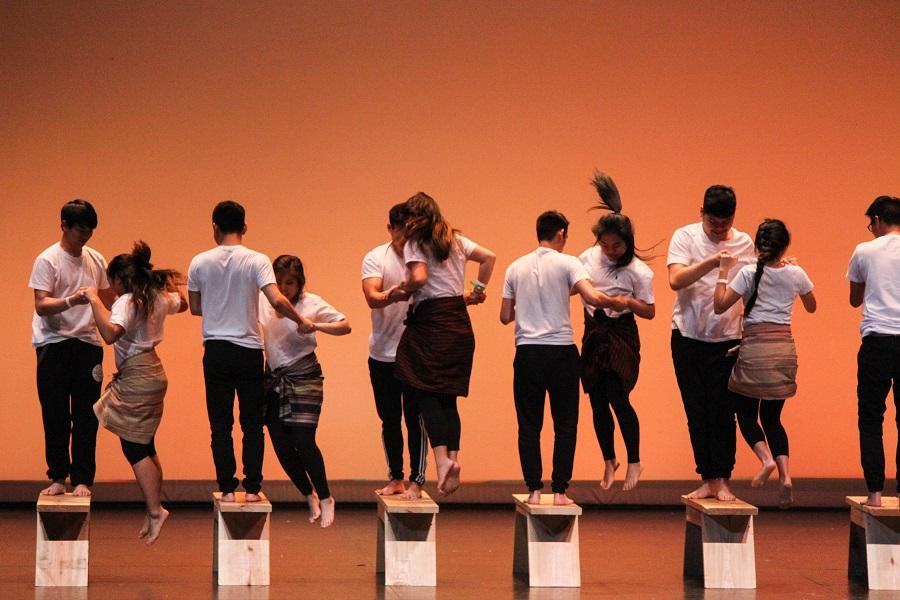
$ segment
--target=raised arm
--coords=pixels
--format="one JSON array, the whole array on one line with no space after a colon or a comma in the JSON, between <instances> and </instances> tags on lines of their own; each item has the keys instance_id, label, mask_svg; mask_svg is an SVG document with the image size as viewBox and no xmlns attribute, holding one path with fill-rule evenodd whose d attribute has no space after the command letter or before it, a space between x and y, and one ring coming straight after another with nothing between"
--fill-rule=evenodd
<instances>
[{"instance_id":1,"label":"raised arm","mask_svg":"<svg viewBox=\"0 0 900 600\"><path fill-rule=\"evenodd\" d=\"M261 290L269 303L279 314L294 321L298 326L298 330L302 333L313 333L316 329L314 323L297 313L289 301L279 290L275 283L271 283L264 286Z\"/></svg>"},{"instance_id":2,"label":"raised arm","mask_svg":"<svg viewBox=\"0 0 900 600\"><path fill-rule=\"evenodd\" d=\"M678 263L668 264L669 284L672 290L677 291L691 285L700 279L719 265L720 255L724 253L716 253L699 262L689 265Z\"/></svg>"},{"instance_id":3,"label":"raised arm","mask_svg":"<svg viewBox=\"0 0 900 600\"><path fill-rule=\"evenodd\" d=\"M630 297L628 299L628 309L637 316L651 321L655 316L655 304L649 304L636 298Z\"/></svg>"},{"instance_id":4,"label":"raised arm","mask_svg":"<svg viewBox=\"0 0 900 600\"><path fill-rule=\"evenodd\" d=\"M109 319L109 315L104 304L103 300L95 288L86 288L85 295L88 299L93 315L96 326L100 335L106 344L114 344L125 332L124 328L120 325L111 323Z\"/></svg>"},{"instance_id":5,"label":"raised arm","mask_svg":"<svg viewBox=\"0 0 900 600\"><path fill-rule=\"evenodd\" d=\"M591 284L590 279L583 279L575 283L574 289L587 304L599 308L609 308L617 312L620 312L630 308L629 303L630 298L623 296L610 296L604 293L597 291Z\"/></svg>"},{"instance_id":6,"label":"raised arm","mask_svg":"<svg viewBox=\"0 0 900 600\"><path fill-rule=\"evenodd\" d=\"M394 285L386 290L382 289L383 283L383 279L379 277L370 277L362 280L362 290L368 306L373 309L383 308L393 303L405 301L409 298L409 293L407 292L398 285Z\"/></svg>"},{"instance_id":7,"label":"raised arm","mask_svg":"<svg viewBox=\"0 0 900 600\"><path fill-rule=\"evenodd\" d=\"M49 316L61 313L67 310L73 306L87 304L90 300L80 291L63 298L57 298L52 296L50 292L42 290L34 290L35 311L40 317Z\"/></svg>"},{"instance_id":8,"label":"raised arm","mask_svg":"<svg viewBox=\"0 0 900 600\"><path fill-rule=\"evenodd\" d=\"M329 335L340 336L348 334L351 332L351 325L347 319L343 319L338 321L314 323L315 330Z\"/></svg>"}]
</instances>

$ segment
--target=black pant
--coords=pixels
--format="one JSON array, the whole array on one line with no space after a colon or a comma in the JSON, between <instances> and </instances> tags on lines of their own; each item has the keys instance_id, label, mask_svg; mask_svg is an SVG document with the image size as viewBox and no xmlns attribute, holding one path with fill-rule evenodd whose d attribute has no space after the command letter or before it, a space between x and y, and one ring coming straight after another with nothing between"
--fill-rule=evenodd
<instances>
[{"instance_id":1,"label":"black pant","mask_svg":"<svg viewBox=\"0 0 900 600\"><path fill-rule=\"evenodd\" d=\"M317 427L313 425L294 426L283 423L279 417L280 399L277 393L269 393L265 422L277 457L284 471L302 494L309 497L315 489L320 499L326 499L330 496L323 456L315 441Z\"/></svg>"},{"instance_id":2,"label":"black pant","mask_svg":"<svg viewBox=\"0 0 900 600\"><path fill-rule=\"evenodd\" d=\"M786 400L759 400L736 394L736 407L737 419L740 430L747 444L752 448L759 442L767 442L772 456L789 456L789 449L788 438L780 417Z\"/></svg>"},{"instance_id":3,"label":"black pant","mask_svg":"<svg viewBox=\"0 0 900 600\"><path fill-rule=\"evenodd\" d=\"M553 493L565 493L572 476L576 443L579 401L579 356L575 344L562 346L542 345L517 345L514 363L514 395L518 424L518 448L524 480L530 491L543 489L540 437L543 424L545 395L549 394L550 409L554 427L554 438L552 486Z\"/></svg>"},{"instance_id":4,"label":"black pant","mask_svg":"<svg viewBox=\"0 0 900 600\"><path fill-rule=\"evenodd\" d=\"M626 448L629 463L640 463L639 442L640 438L639 423L636 413L629 400L629 394L625 390L621 378L617 373L610 371L602 372L601 378L589 393L593 414L593 424L604 460L615 460L616 456L615 452L614 437L615 425L610 408L614 411L622 433Z\"/></svg>"},{"instance_id":5,"label":"black pant","mask_svg":"<svg viewBox=\"0 0 900 600\"><path fill-rule=\"evenodd\" d=\"M376 410L382 424L381 432L382 442L388 466L388 475L391 480L403 480L403 435L401 419L405 420L407 430L410 461L410 481L423 485L425 480L425 475L427 452L427 441L424 430L421 426L418 410L403 392L403 384L394 377L394 363L381 362L369 357L368 362L370 379L374 395Z\"/></svg>"},{"instance_id":6,"label":"black pant","mask_svg":"<svg viewBox=\"0 0 900 600\"><path fill-rule=\"evenodd\" d=\"M448 451L456 451L460 450L461 428L461 423L458 411L456 396L417 389L409 386L404 386L403 394L409 398L412 409L420 414L420 424L424 427L432 448L439 446L446 446Z\"/></svg>"},{"instance_id":7,"label":"black pant","mask_svg":"<svg viewBox=\"0 0 900 600\"><path fill-rule=\"evenodd\" d=\"M98 421L91 407L101 395L103 348L73 338L58 342L47 344L36 349L37 361L36 377L38 394L41 406L45 441L45 456L48 467L47 476L54 481L63 481L70 476L72 485L93 485L96 469L95 451ZM71 437L71 461L69 451Z\"/></svg>"},{"instance_id":8,"label":"black pant","mask_svg":"<svg viewBox=\"0 0 900 600\"><path fill-rule=\"evenodd\" d=\"M900 401L897 394L897 388L900 381L900 336L880 336L870 335L863 338L858 355L858 425L860 440L861 461L868 492L879 492L883 490L885 479L885 459L883 443L883 424L887 395L893 385L897 424L900 430ZM895 457L895 466L900 467L900 441L898 441ZM898 481L898 491L900 491L900 481Z\"/></svg>"},{"instance_id":9,"label":"black pant","mask_svg":"<svg viewBox=\"0 0 900 600\"><path fill-rule=\"evenodd\" d=\"M677 329L672 331L671 346L675 372L685 411L697 471L704 480L730 477L734 466L736 446L734 394L728 390L727 383L737 356L727 356L728 350L738 344L740 340L731 340L720 342L705 342L684 337Z\"/></svg>"},{"instance_id":10,"label":"black pant","mask_svg":"<svg viewBox=\"0 0 900 600\"><path fill-rule=\"evenodd\" d=\"M239 420L243 436L242 444L243 486L248 493L258 493L261 488L264 445L263 426L265 411L265 397L263 385L263 351L219 340L210 340L205 343L203 365L207 408L211 431L211 445L219 490L223 493L234 492L238 484L232 436L234 395L237 391L239 411Z\"/></svg>"}]
</instances>

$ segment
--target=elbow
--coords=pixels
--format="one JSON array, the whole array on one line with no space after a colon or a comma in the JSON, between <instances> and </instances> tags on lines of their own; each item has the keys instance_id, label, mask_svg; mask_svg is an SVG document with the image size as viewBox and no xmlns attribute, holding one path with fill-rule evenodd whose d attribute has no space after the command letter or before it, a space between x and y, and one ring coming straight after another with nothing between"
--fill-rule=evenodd
<instances>
[{"instance_id":1,"label":"elbow","mask_svg":"<svg viewBox=\"0 0 900 600\"><path fill-rule=\"evenodd\" d=\"M719 315L725 312L727 309L726 307L718 303L714 302L713 309L714 310L714 314Z\"/></svg>"},{"instance_id":2,"label":"elbow","mask_svg":"<svg viewBox=\"0 0 900 600\"><path fill-rule=\"evenodd\" d=\"M650 305L648 308L645 318L648 320L652 320L655 318L656 314L655 305Z\"/></svg>"},{"instance_id":3,"label":"elbow","mask_svg":"<svg viewBox=\"0 0 900 600\"><path fill-rule=\"evenodd\" d=\"M677 292L684 287L683 283L677 278L669 278L669 285L672 290Z\"/></svg>"}]
</instances>

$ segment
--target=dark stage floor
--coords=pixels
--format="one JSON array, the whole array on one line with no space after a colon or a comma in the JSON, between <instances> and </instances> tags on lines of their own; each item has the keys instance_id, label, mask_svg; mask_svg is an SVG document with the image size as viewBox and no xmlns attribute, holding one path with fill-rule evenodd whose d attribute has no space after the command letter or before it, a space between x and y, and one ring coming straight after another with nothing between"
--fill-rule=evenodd
<instances>
[{"instance_id":1,"label":"dark stage floor","mask_svg":"<svg viewBox=\"0 0 900 600\"><path fill-rule=\"evenodd\" d=\"M0 531L7 541L0 564L0 592L3 598L152 600L166 598L186 600L214 598L230 599L468 599L683 598L737 599L752 598L899 598L900 592L871 592L847 579L849 511L763 511L756 519L757 590L708 590L682 577L684 510L587 508L580 521L582 587L578 589L531 588L512 577L514 507L484 508L442 506L437 522L437 588L384 587L375 575L376 517L375 506L339 506L335 527L323 530L306 522L304 512L287 505L275 505L271 525L271 585L267 587L216 587L212 582L212 507L193 505L170 505L172 515L158 543L149 549L135 539L143 514L138 506L95 505L91 516L90 547L90 584L88 588L34 588L35 516L33 508L0 508Z\"/></svg>"}]
</instances>

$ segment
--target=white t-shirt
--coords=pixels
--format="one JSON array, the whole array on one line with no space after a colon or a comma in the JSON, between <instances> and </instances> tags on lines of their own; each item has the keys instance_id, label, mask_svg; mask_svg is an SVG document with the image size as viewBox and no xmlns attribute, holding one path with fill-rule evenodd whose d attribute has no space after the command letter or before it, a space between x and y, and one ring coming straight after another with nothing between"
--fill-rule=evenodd
<instances>
[{"instance_id":1,"label":"white t-shirt","mask_svg":"<svg viewBox=\"0 0 900 600\"><path fill-rule=\"evenodd\" d=\"M615 263L607 258L600 247L595 245L584 251L579 257L586 269L596 290L611 296L624 296L633 297L648 304L654 304L653 280L654 274L647 264L635 256L630 263L620 268L614 268ZM604 311L609 317L616 318L632 311L627 310L619 312L605 307ZM589 314L593 315L595 308L585 303L585 307Z\"/></svg>"},{"instance_id":2,"label":"white t-shirt","mask_svg":"<svg viewBox=\"0 0 900 600\"><path fill-rule=\"evenodd\" d=\"M714 291L719 272L716 266L694 283L677 291L673 312L672 327L678 329L683 336L704 342L717 342L740 338L740 332L742 308L736 304L720 315L715 314L713 308ZM687 266L697 263L718 252L726 250L738 257L738 263L729 273L730 280L743 265L757 263L753 243L750 236L733 228L731 238L718 243L711 241L702 228L702 223L697 222L680 228L672 235L666 265L679 264Z\"/></svg>"},{"instance_id":3,"label":"white t-shirt","mask_svg":"<svg viewBox=\"0 0 900 600\"><path fill-rule=\"evenodd\" d=\"M759 286L759 293L755 304L749 315L743 319L745 325L760 323L790 324L793 304L797 296L809 293L813 288L813 284L803 269L795 265L785 265L781 267L765 267ZM754 289L753 282L757 265L747 265L740 269L736 276L727 285L741 296L746 304Z\"/></svg>"},{"instance_id":4,"label":"white t-shirt","mask_svg":"<svg viewBox=\"0 0 900 600\"><path fill-rule=\"evenodd\" d=\"M180 295L176 292L162 292L157 294L153 310L146 320L138 314L132 301L132 293L127 293L118 297L111 307L110 322L122 327L125 332L114 344L115 361L118 369L127 358L137 354L151 350L163 340L164 322L167 315L177 313L180 306Z\"/></svg>"},{"instance_id":5,"label":"white t-shirt","mask_svg":"<svg viewBox=\"0 0 900 600\"><path fill-rule=\"evenodd\" d=\"M426 284L416 292L413 298L413 302L420 302L428 299L461 296L464 291L465 267L468 257L477 249L477 244L462 235L457 234L451 248L448 258L442 262L438 262L427 254L416 242L407 241L404 247L404 258L407 265L413 262L421 262L426 263L428 271L428 278Z\"/></svg>"},{"instance_id":6,"label":"white t-shirt","mask_svg":"<svg viewBox=\"0 0 900 600\"><path fill-rule=\"evenodd\" d=\"M82 287L109 288L106 272L107 264L101 253L87 246L82 247L82 255L76 258L64 250L59 241L42 252L35 260L29 282L29 288L49 292L54 298L64 298L77 292ZM60 313L47 316L40 316L34 311L32 322L32 344L36 347L73 338L101 347L103 343L96 329L90 304L75 305Z\"/></svg>"},{"instance_id":7,"label":"white t-shirt","mask_svg":"<svg viewBox=\"0 0 900 600\"><path fill-rule=\"evenodd\" d=\"M204 343L209 340L223 340L248 348L263 348L258 322L258 298L260 289L276 282L272 266L267 256L240 245L220 245L193 257L188 272L188 291L201 293L202 325L202 338Z\"/></svg>"},{"instance_id":8,"label":"white t-shirt","mask_svg":"<svg viewBox=\"0 0 900 600\"><path fill-rule=\"evenodd\" d=\"M535 251L516 260L507 269L504 283L503 298L515 300L515 331L516 345L573 345L573 331L570 315L570 292L578 281L589 279L589 275L579 260L573 256L560 253L548 247L538 247Z\"/></svg>"},{"instance_id":9,"label":"white t-shirt","mask_svg":"<svg viewBox=\"0 0 900 600\"><path fill-rule=\"evenodd\" d=\"M877 334L900 335L900 235L887 234L870 241L859 244L854 251L850 261L847 277L851 282L865 284L863 311L863 319L861 325L861 335Z\"/></svg>"},{"instance_id":10,"label":"white t-shirt","mask_svg":"<svg viewBox=\"0 0 900 600\"><path fill-rule=\"evenodd\" d=\"M396 358L396 350L405 327L403 323L408 309L408 301L393 303L385 307L371 310L372 333L369 338L369 355L372 359L383 362L394 362ZM375 248L365 255L362 265L362 279L378 278L382 280L382 290L385 290L405 280L405 263L393 248L391 243L386 243Z\"/></svg>"},{"instance_id":11,"label":"white t-shirt","mask_svg":"<svg viewBox=\"0 0 900 600\"><path fill-rule=\"evenodd\" d=\"M266 358L269 368L274 369L288 365L313 352L317 346L315 333L303 334L299 333L295 322L285 317L281 317L270 304L263 294L259 294L259 320L263 327ZM294 306L297 312L314 323L326 323L344 320L345 316L330 305L318 295L307 292L303 292Z\"/></svg>"}]
</instances>

